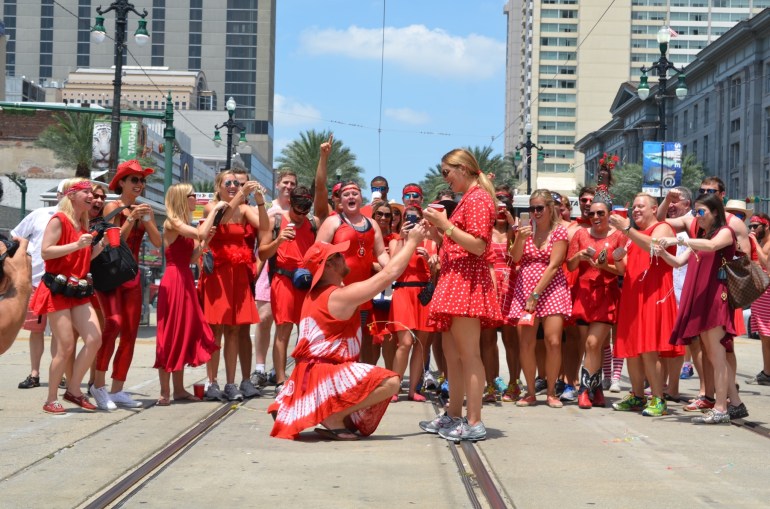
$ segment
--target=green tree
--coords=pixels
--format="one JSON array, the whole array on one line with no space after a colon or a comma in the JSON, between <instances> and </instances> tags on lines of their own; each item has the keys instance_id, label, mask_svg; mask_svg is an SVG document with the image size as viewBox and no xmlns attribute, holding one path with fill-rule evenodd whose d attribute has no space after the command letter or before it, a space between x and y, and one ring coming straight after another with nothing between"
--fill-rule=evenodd
<instances>
[{"instance_id":1,"label":"green tree","mask_svg":"<svg viewBox=\"0 0 770 509\"><path fill-rule=\"evenodd\" d=\"M331 131L321 131L309 130L300 133L300 138L291 142L281 151L281 155L275 159L279 169L290 169L297 173L299 184L309 187L313 184L320 154L320 145L329 139ZM344 146L342 141L336 138L332 142L332 149L327 162L328 176L328 182L327 187L331 188L337 180L337 171L341 181L356 181L364 190L366 187L360 174L364 171L356 163L356 157L349 148Z\"/></svg>"},{"instance_id":2,"label":"green tree","mask_svg":"<svg viewBox=\"0 0 770 509\"><path fill-rule=\"evenodd\" d=\"M212 181L196 181L191 183L193 187L196 192L207 193L215 193L214 182Z\"/></svg>"},{"instance_id":3,"label":"green tree","mask_svg":"<svg viewBox=\"0 0 770 509\"><path fill-rule=\"evenodd\" d=\"M36 141L35 145L52 150L58 162L58 167L75 167L77 177L90 178L93 158L93 133L94 121L97 115L85 113L66 112L55 114L56 124L50 126L44 130Z\"/></svg>"}]
</instances>

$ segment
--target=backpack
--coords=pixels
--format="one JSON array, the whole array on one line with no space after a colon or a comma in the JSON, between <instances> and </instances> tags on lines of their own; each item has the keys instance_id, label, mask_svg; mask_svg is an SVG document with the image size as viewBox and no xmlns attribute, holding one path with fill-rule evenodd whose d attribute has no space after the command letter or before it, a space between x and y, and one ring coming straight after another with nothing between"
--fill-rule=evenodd
<instances>
[{"instance_id":1,"label":"backpack","mask_svg":"<svg viewBox=\"0 0 770 509\"><path fill-rule=\"evenodd\" d=\"M108 244L104 247L101 253L91 261L90 268L95 289L102 292L108 292L113 290L125 283L134 279L138 273L138 264L124 239L121 237L119 246L113 248ZM107 229L115 226L109 221L126 207L119 207L91 227L96 233L94 244L100 241Z\"/></svg>"},{"instance_id":2,"label":"backpack","mask_svg":"<svg viewBox=\"0 0 770 509\"><path fill-rule=\"evenodd\" d=\"M276 268L277 252L268 259L268 277L271 282L274 274L279 273L285 275L291 279L296 288L303 290L308 289L312 280L312 275L305 269L297 269L294 271L285 271L277 267ZM280 234L283 214L275 214L274 226L271 239L275 240ZM312 233L315 238L318 227L313 216L305 217L310 223ZM303 272L300 274L296 274L298 270Z\"/></svg>"}]
</instances>

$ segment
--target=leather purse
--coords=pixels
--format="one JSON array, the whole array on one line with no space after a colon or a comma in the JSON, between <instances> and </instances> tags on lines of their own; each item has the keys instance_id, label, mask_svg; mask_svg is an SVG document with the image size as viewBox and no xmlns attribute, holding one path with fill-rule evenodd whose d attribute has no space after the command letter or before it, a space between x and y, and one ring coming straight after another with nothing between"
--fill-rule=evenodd
<instances>
[{"instance_id":1,"label":"leather purse","mask_svg":"<svg viewBox=\"0 0 770 509\"><path fill-rule=\"evenodd\" d=\"M728 299L729 305L735 309L747 307L764 293L770 285L770 276L764 272L759 264L751 261L747 256L741 256L732 260L728 261L723 258L722 263L722 268L726 276L726 280Z\"/></svg>"}]
</instances>

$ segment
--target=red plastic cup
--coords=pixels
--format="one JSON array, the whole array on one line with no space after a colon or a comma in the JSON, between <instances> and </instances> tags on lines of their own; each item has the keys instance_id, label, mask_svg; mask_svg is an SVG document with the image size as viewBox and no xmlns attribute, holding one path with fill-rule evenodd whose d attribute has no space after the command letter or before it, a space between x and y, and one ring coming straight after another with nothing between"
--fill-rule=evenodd
<instances>
[{"instance_id":1,"label":"red plastic cup","mask_svg":"<svg viewBox=\"0 0 770 509\"><path fill-rule=\"evenodd\" d=\"M105 233L107 237L109 243L111 247L117 247L120 245L121 233L121 229L116 227L108 228Z\"/></svg>"},{"instance_id":2,"label":"red plastic cup","mask_svg":"<svg viewBox=\"0 0 770 509\"><path fill-rule=\"evenodd\" d=\"M436 203L432 203L428 205L428 207L441 211L445 210L445 206L442 204Z\"/></svg>"},{"instance_id":3,"label":"red plastic cup","mask_svg":"<svg viewBox=\"0 0 770 509\"><path fill-rule=\"evenodd\" d=\"M203 400L205 386L203 383L196 383L193 385L194 395L199 398Z\"/></svg>"},{"instance_id":4,"label":"red plastic cup","mask_svg":"<svg viewBox=\"0 0 770 509\"><path fill-rule=\"evenodd\" d=\"M617 208L619 209L614 209L612 212L625 218L629 217L627 216L628 212L627 208Z\"/></svg>"}]
</instances>

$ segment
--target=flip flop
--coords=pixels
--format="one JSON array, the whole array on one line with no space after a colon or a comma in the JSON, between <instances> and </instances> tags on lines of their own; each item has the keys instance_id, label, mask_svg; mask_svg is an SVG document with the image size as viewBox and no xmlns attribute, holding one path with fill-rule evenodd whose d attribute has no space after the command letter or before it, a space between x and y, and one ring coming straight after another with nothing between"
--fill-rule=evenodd
<instances>
[{"instance_id":1,"label":"flip flop","mask_svg":"<svg viewBox=\"0 0 770 509\"><path fill-rule=\"evenodd\" d=\"M174 401L177 402L200 402L201 400L200 398L192 394L188 393L184 395L179 397L174 396Z\"/></svg>"},{"instance_id":2,"label":"flip flop","mask_svg":"<svg viewBox=\"0 0 770 509\"><path fill-rule=\"evenodd\" d=\"M156 402L156 406L170 406L171 402L170 399L166 398L159 398Z\"/></svg>"},{"instance_id":3,"label":"flip flop","mask_svg":"<svg viewBox=\"0 0 770 509\"><path fill-rule=\"evenodd\" d=\"M356 441L360 439L359 435L354 435L354 433L352 437L345 437L340 435L345 434L352 434L351 431L345 428L335 429L330 429L322 427L318 427L314 429L315 434L316 433L327 439L335 441Z\"/></svg>"}]
</instances>

